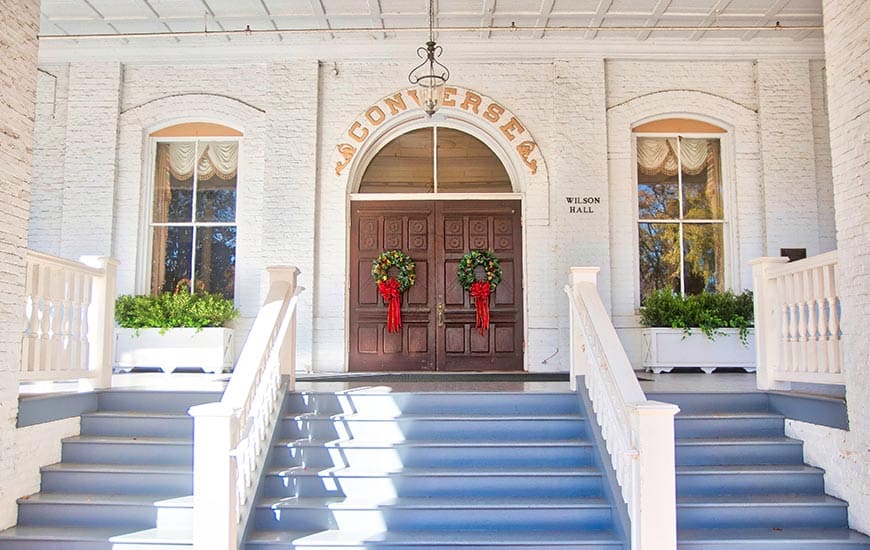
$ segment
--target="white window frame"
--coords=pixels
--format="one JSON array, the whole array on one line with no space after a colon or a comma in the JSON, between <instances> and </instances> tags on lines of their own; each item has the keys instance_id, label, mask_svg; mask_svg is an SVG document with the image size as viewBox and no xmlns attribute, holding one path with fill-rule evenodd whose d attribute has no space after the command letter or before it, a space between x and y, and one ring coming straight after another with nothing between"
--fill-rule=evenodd
<instances>
[{"instance_id":1,"label":"white window frame","mask_svg":"<svg viewBox=\"0 0 870 550\"><path fill-rule=\"evenodd\" d=\"M196 280L194 267L196 260L196 227L236 227L236 259L238 260L239 216L240 191L242 176L242 138L235 136L187 136L185 137L150 137L148 141L148 152L144 174L147 179L140 214L142 233L139 240L140 244L138 262L140 267L137 271L136 292L140 294L150 294L153 254L153 231L155 226L174 227L193 227L193 232L191 257L192 291ZM181 222L153 223L156 154L158 143L181 142L194 142L196 148L199 142L233 142L237 144L238 150L236 181L236 206L234 222ZM194 162L194 185L192 201L192 217L196 211L196 190L198 163ZM235 298L237 291L237 265L235 265L233 286Z\"/></svg>"},{"instance_id":2,"label":"white window frame","mask_svg":"<svg viewBox=\"0 0 870 550\"><path fill-rule=\"evenodd\" d=\"M682 224L687 223L718 223L722 225L723 261L723 289L731 289L736 279L734 273L736 266L732 258L736 250L733 217L735 198L732 172L733 158L733 131L707 133L695 132L631 132L631 169L633 188L633 206L634 212L633 233L633 245L635 292L635 307L640 308L642 298L641 293L639 242L639 223L680 223L680 243L682 247ZM695 219L687 220L683 219L682 201L682 170L678 172L679 189L680 221L670 221L641 219L638 206L637 138L676 138L699 139L718 139L720 146L720 173L722 201L722 219ZM684 294L684 259L681 251L680 259L682 275L680 285Z\"/></svg>"}]
</instances>

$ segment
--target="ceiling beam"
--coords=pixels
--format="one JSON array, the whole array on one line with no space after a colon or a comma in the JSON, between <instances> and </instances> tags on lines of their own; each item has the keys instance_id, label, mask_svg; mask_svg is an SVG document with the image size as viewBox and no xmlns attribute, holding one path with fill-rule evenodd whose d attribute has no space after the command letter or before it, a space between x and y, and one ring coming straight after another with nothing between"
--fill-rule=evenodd
<instances>
[{"instance_id":1,"label":"ceiling beam","mask_svg":"<svg viewBox=\"0 0 870 550\"><path fill-rule=\"evenodd\" d=\"M481 24L482 29L480 35L480 37L484 39L489 38L492 36L491 28L494 22L495 0L484 0L482 13Z\"/></svg>"},{"instance_id":2,"label":"ceiling beam","mask_svg":"<svg viewBox=\"0 0 870 550\"><path fill-rule=\"evenodd\" d=\"M718 0L711 9L700 25L702 27L711 26L717 24L720 15L730 4L733 0ZM692 33L689 39L691 41L696 41L703 37L706 31L699 30Z\"/></svg>"},{"instance_id":3,"label":"ceiling beam","mask_svg":"<svg viewBox=\"0 0 870 550\"><path fill-rule=\"evenodd\" d=\"M533 38L541 38L543 37L551 15L554 6L555 0L542 0L541 6L538 18L534 26L540 29L533 32Z\"/></svg>"},{"instance_id":4,"label":"ceiling beam","mask_svg":"<svg viewBox=\"0 0 870 550\"><path fill-rule=\"evenodd\" d=\"M766 11L758 23L759 26L766 26L776 21L775 17L790 0L776 0ZM748 41L754 38L758 33L758 31L747 31L741 36L741 40Z\"/></svg>"},{"instance_id":5,"label":"ceiling beam","mask_svg":"<svg viewBox=\"0 0 870 550\"><path fill-rule=\"evenodd\" d=\"M606 16L614 0L599 0L595 13L590 22L590 26L595 27L601 27ZM585 37L587 39L593 39L597 36L598 32L595 28L587 30Z\"/></svg>"},{"instance_id":6,"label":"ceiling beam","mask_svg":"<svg viewBox=\"0 0 870 550\"><path fill-rule=\"evenodd\" d=\"M331 29L331 25L326 15L325 9L322 3L322 0L309 0L310 5L315 16L321 20L326 28ZM335 38L335 34L330 32L330 38Z\"/></svg>"},{"instance_id":7,"label":"ceiling beam","mask_svg":"<svg viewBox=\"0 0 870 550\"><path fill-rule=\"evenodd\" d=\"M658 1L650 17L645 21L645 26L653 28L659 23L663 14L671 4L671 0L658 0ZM637 38L638 41L645 41L651 34L652 30L645 30L638 33Z\"/></svg>"}]
</instances>

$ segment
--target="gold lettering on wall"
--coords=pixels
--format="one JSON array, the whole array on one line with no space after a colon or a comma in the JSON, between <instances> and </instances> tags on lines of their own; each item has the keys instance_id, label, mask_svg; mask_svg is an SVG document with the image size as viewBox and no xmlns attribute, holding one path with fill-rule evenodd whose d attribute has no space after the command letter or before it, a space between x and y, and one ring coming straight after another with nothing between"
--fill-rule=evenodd
<instances>
[{"instance_id":1,"label":"gold lettering on wall","mask_svg":"<svg viewBox=\"0 0 870 550\"><path fill-rule=\"evenodd\" d=\"M505 108L498 104L493 101L487 108L483 115L484 118L493 123L498 123L501 116L505 112Z\"/></svg>"},{"instance_id":2,"label":"gold lettering on wall","mask_svg":"<svg viewBox=\"0 0 870 550\"><path fill-rule=\"evenodd\" d=\"M531 174L537 174L537 160L533 159L530 160L529 157L534 151L536 147L535 143L531 141L522 141L516 148L522 160L526 166L530 168Z\"/></svg>"},{"instance_id":3,"label":"gold lettering on wall","mask_svg":"<svg viewBox=\"0 0 870 550\"><path fill-rule=\"evenodd\" d=\"M501 131L509 141L513 141L517 136L512 133L512 130L516 130L520 134L524 133L525 129L519 122L515 117L511 117L509 121L505 124L499 127Z\"/></svg>"},{"instance_id":4,"label":"gold lettering on wall","mask_svg":"<svg viewBox=\"0 0 870 550\"><path fill-rule=\"evenodd\" d=\"M395 115L402 111L406 110L407 108L406 104L401 92L399 92L392 97L388 97L384 100L386 105L390 111L390 115Z\"/></svg>"},{"instance_id":5,"label":"gold lettering on wall","mask_svg":"<svg viewBox=\"0 0 870 550\"><path fill-rule=\"evenodd\" d=\"M348 131L348 135L353 139L359 143L363 143L369 135L369 131L368 128L363 127L359 121L355 121L351 126L351 127Z\"/></svg>"},{"instance_id":6,"label":"gold lettering on wall","mask_svg":"<svg viewBox=\"0 0 870 550\"><path fill-rule=\"evenodd\" d=\"M355 120L346 132L350 139L358 145L343 142L336 147L341 158L336 162L335 169L336 175L340 176L356 155L357 147L369 138L373 129L383 124L389 118L406 111L411 103L407 101L408 97L417 106L421 105L416 89L409 88L384 98L367 108L361 120ZM458 108L478 116L497 127L507 141L512 142L526 133L526 129L520 121L503 106L479 94L467 89L452 86L444 88L443 108ZM520 158L534 176L537 172L537 160L533 157L537 148L534 141L526 139L515 147ZM489 104L483 109L484 99ZM463 98L460 104L457 97Z\"/></svg>"},{"instance_id":7,"label":"gold lettering on wall","mask_svg":"<svg viewBox=\"0 0 870 550\"><path fill-rule=\"evenodd\" d=\"M349 144L344 143L337 146L338 152L342 155L343 161L339 161L336 165L335 171L337 176L340 176L342 171L347 167L352 159L356 152L356 148Z\"/></svg>"},{"instance_id":8,"label":"gold lettering on wall","mask_svg":"<svg viewBox=\"0 0 870 550\"><path fill-rule=\"evenodd\" d=\"M466 91L465 99L460 106L461 109L468 111L470 106L474 114L479 114L479 109L482 99L479 95L475 93L470 91Z\"/></svg>"},{"instance_id":9,"label":"gold lettering on wall","mask_svg":"<svg viewBox=\"0 0 870 550\"><path fill-rule=\"evenodd\" d=\"M386 118L384 111L376 105L371 107L366 111L365 116L368 121L375 126L380 125Z\"/></svg>"}]
</instances>

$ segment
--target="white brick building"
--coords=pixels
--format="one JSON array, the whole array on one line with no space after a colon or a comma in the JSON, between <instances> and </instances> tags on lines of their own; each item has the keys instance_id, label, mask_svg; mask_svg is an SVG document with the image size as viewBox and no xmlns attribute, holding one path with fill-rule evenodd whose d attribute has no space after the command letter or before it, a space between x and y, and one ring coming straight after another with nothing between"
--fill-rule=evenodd
<instances>
[{"instance_id":1,"label":"white brick building","mask_svg":"<svg viewBox=\"0 0 870 550\"><path fill-rule=\"evenodd\" d=\"M859 373L868 357L866 319L868 252L867 134L869 3L824 1L824 29L704 31L744 16L736 6L717 12L711 0L700 15L668 2L639 2L644 8L554 6L529 15L520 8L497 12L504 26L570 26L575 7L591 27L571 35L543 29L510 32L456 31L438 35L456 98L428 120L414 105L392 114L384 98L407 93L407 75L426 32L389 32L195 36L41 41L36 79L32 175L28 173L29 128L13 121L26 119L35 94L27 86L4 100L4 134L21 136L3 154L15 161L4 177L2 218L3 294L21 295L24 236L28 247L64 257L97 254L119 258L119 293L146 293L152 286L155 166L160 130L191 123L217 123L238 133L233 287L236 304L243 314L235 324L241 342L261 303L266 265L291 264L300 267L305 287L299 318L299 368L323 372L347 370L351 336L351 209L363 196L357 190L369 160L384 143L410 130L435 125L462 130L488 145L511 177L512 192L496 197L521 201L522 275L522 366L530 372L568 369L568 312L562 290L569 266L599 266L603 297L633 362L640 359L640 295L637 126L676 118L718 126L722 238L716 284L738 291L752 287L750 259L778 255L783 248L805 249L808 256L839 248L843 285L843 331L853 338L845 353L853 431L836 437L837 447L812 446L812 460L832 471L834 488L851 503L856 528L870 529L869 491L855 481L866 474L868 377ZM194 12L165 18L103 11L99 17L58 11L43 5L43 35L74 34L76 18L122 32L152 31L151 22L166 30L194 30ZM747 7L755 24L821 25L819 3L791 1L771 15L762 7ZM17 351L13 330L4 330L0 388L0 421L8 422ZM626 26L666 25L663 15L698 29L597 33L604 16ZM314 1L322 13L309 21L351 21L370 27L351 5L329 7ZM206 18L227 30L270 19L262 14L234 15L217 9ZM417 27L426 19L420 7L401 5L374 16L379 30L392 15ZM4 48L20 47L10 30L31 37L36 25L33 14L21 22L4 19ZM482 19L444 4L439 25ZM831 438L826 429L795 423L792 430L812 442ZM346 167L338 147L348 142L357 148ZM510 132L535 145L524 158ZM480 114L494 102L503 108L494 121ZM20 85L25 70L8 75L4 60L3 80ZM364 139L352 142L355 121L369 131ZM594 199L590 208L572 208L574 197ZM3 327L15 326L15 313L4 310ZM480 112L466 102L469 90L481 103ZM693 135L671 129L660 136ZM8 10L33 2L6 2ZM511 114L519 125L505 131Z\"/></svg>"}]
</instances>

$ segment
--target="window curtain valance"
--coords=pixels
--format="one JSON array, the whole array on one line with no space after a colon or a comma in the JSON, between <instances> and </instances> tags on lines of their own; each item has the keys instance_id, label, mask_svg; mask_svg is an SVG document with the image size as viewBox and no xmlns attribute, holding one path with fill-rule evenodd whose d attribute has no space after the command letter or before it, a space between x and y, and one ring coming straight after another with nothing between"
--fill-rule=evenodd
<instances>
[{"instance_id":1,"label":"window curtain valance","mask_svg":"<svg viewBox=\"0 0 870 550\"><path fill-rule=\"evenodd\" d=\"M651 176L659 175L674 176L679 169L677 138L637 138L637 162L640 173ZM712 167L716 166L718 154L715 145L715 140L701 139L690 139L680 138L679 149L684 173L690 175L698 175Z\"/></svg>"},{"instance_id":2,"label":"window curtain valance","mask_svg":"<svg viewBox=\"0 0 870 550\"><path fill-rule=\"evenodd\" d=\"M178 180L184 180L192 177L195 161L198 178L202 180L209 179L215 176L224 180L229 180L235 178L238 164L238 144L233 142L200 142L201 152L196 160L196 144L192 142L164 143L158 152L159 167L168 171Z\"/></svg>"}]
</instances>

